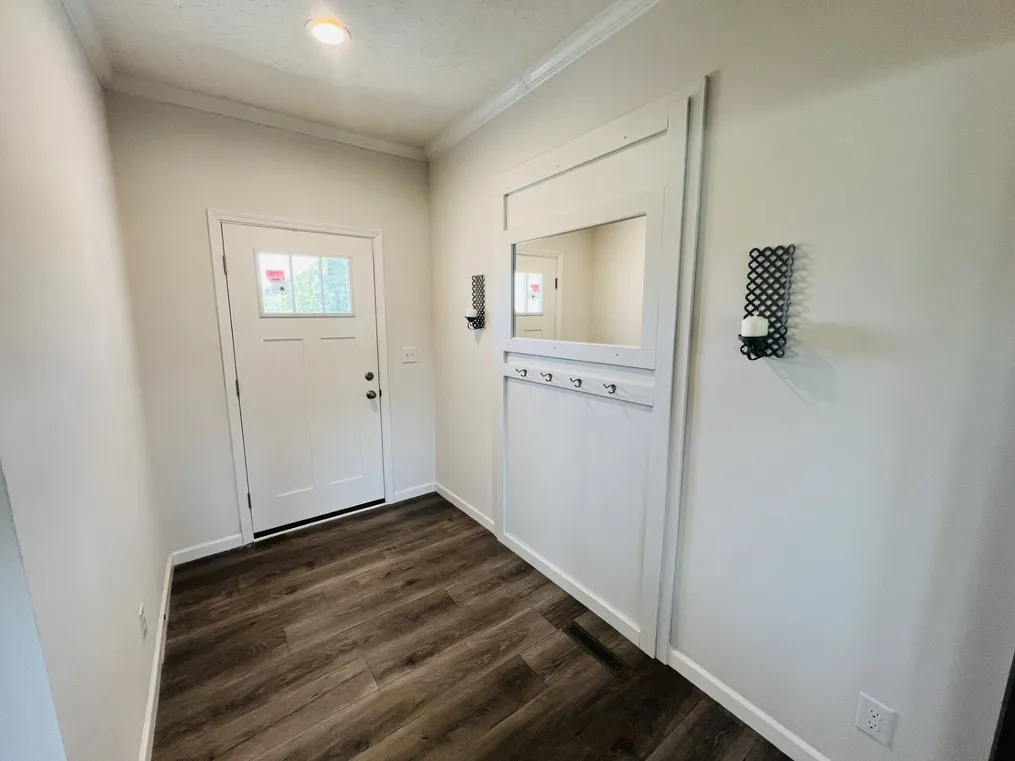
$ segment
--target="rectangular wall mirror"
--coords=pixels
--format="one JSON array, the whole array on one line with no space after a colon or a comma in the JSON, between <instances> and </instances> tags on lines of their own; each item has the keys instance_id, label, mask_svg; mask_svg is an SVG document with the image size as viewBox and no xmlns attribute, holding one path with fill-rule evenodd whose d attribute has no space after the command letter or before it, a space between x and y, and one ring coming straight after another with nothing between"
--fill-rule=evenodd
<instances>
[{"instance_id":1,"label":"rectangular wall mirror","mask_svg":"<svg viewBox=\"0 0 1015 761\"><path fill-rule=\"evenodd\" d=\"M646 216L641 216L515 244L513 277L514 337L637 347L641 346L646 238Z\"/></svg>"}]
</instances>

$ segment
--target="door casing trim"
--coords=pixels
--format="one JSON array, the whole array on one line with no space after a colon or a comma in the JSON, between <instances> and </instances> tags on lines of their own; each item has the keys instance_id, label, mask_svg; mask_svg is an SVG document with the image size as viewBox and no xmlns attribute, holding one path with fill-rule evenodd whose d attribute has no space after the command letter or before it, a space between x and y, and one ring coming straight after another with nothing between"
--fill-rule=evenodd
<instances>
[{"instance_id":1,"label":"door casing trim","mask_svg":"<svg viewBox=\"0 0 1015 761\"><path fill-rule=\"evenodd\" d=\"M248 545L254 541L253 523L246 496L249 490L239 399L236 392L237 375L231 314L229 307L228 286L224 265L225 252L222 225L228 223L295 231L321 233L371 239L374 274L374 292L381 416L382 458L385 503L395 499L392 451L390 390L385 299L382 232L377 229L298 221L289 219L209 208L207 212L209 237L221 352L223 389L227 404L236 493L236 504L243 543Z\"/></svg>"}]
</instances>

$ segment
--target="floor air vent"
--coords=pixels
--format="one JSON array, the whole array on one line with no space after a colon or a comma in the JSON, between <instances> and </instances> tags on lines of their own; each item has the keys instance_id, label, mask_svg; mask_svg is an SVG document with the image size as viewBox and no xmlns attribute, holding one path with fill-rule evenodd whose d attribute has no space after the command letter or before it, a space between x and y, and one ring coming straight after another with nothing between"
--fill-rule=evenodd
<instances>
[{"instance_id":1,"label":"floor air vent","mask_svg":"<svg viewBox=\"0 0 1015 761\"><path fill-rule=\"evenodd\" d=\"M608 648L576 622L572 622L561 630L580 645L613 674L617 678L624 672L626 665L613 651Z\"/></svg>"}]
</instances>

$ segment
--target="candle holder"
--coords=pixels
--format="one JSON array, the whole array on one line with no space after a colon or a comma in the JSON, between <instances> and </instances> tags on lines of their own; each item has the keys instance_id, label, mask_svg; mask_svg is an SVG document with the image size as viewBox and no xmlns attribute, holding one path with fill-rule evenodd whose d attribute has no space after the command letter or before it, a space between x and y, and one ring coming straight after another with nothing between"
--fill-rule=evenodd
<instances>
[{"instance_id":1,"label":"candle holder","mask_svg":"<svg viewBox=\"0 0 1015 761\"><path fill-rule=\"evenodd\" d=\"M792 245L751 249L749 262L744 317L759 316L768 319L768 332L767 336L753 337L738 336L741 342L740 353L752 361L765 357L781 358L785 356L788 328L788 315L795 247Z\"/></svg>"},{"instance_id":2,"label":"candle holder","mask_svg":"<svg viewBox=\"0 0 1015 761\"><path fill-rule=\"evenodd\" d=\"M482 330L485 326L485 275L472 275L472 307L475 311L475 316L466 316L467 326L469 330Z\"/></svg>"},{"instance_id":3,"label":"candle holder","mask_svg":"<svg viewBox=\"0 0 1015 761\"><path fill-rule=\"evenodd\" d=\"M747 336L739 335L738 337L742 343L741 352L750 360L756 360L766 356L766 349L769 336Z\"/></svg>"}]
</instances>

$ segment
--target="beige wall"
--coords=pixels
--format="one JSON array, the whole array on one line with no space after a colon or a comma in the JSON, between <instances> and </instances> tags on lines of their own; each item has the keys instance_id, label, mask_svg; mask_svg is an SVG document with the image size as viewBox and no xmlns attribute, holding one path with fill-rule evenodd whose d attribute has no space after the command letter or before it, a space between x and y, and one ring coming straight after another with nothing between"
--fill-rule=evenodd
<instances>
[{"instance_id":1,"label":"beige wall","mask_svg":"<svg viewBox=\"0 0 1015 761\"><path fill-rule=\"evenodd\" d=\"M76 43L60 6L38 0L7 0L0 7L0 250L0 457L7 480L11 510L67 758L76 761L123 761L139 757L166 561L147 478L148 466L101 91ZM143 602L149 619L149 637L142 642L137 611ZM48 761L55 755L16 756Z\"/></svg>"},{"instance_id":2,"label":"beige wall","mask_svg":"<svg viewBox=\"0 0 1015 761\"><path fill-rule=\"evenodd\" d=\"M1015 440L1015 303L1011 289L1015 274L1015 11L1011 4L987 2L886 3L875 0L821 4L767 0L749 3L667 0L431 164L431 188L437 351L437 480L487 516L494 505L492 330L478 340L461 327L460 303L445 290L474 272L490 273L497 246L502 172L704 75L711 74L686 478L673 643L680 652L834 761L985 761L1015 643L1015 570L1008 550L1015 542ZM754 246L792 242L800 247L794 295L793 356L782 361L748 362L737 352L748 252ZM893 751L854 730L853 713L861 689L901 712Z\"/></svg>"},{"instance_id":3,"label":"beige wall","mask_svg":"<svg viewBox=\"0 0 1015 761\"><path fill-rule=\"evenodd\" d=\"M592 232L591 316L592 324L590 340L594 343L634 346L641 346L644 293L644 277L646 250L646 217L640 217L597 227Z\"/></svg>"},{"instance_id":4,"label":"beige wall","mask_svg":"<svg viewBox=\"0 0 1015 761\"><path fill-rule=\"evenodd\" d=\"M430 266L426 164L174 106L109 93L110 130L134 318L138 339L141 376L158 505L166 517L167 540L174 551L239 533L239 525L206 213L211 208L323 223L383 230L390 377L384 390L390 394L395 493L433 482L433 409ZM418 346L418 364L401 365L400 346ZM456 301L461 322L462 300Z\"/></svg>"}]
</instances>

